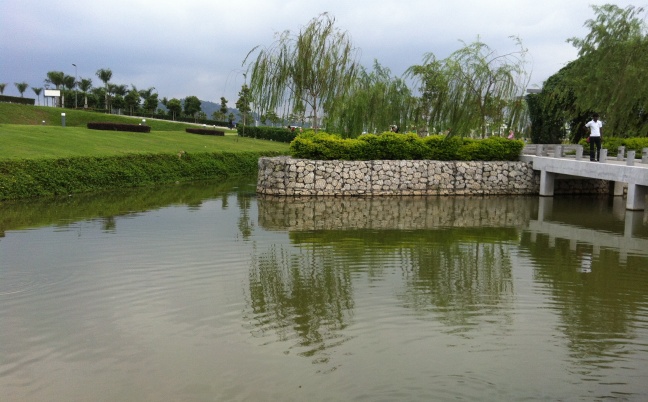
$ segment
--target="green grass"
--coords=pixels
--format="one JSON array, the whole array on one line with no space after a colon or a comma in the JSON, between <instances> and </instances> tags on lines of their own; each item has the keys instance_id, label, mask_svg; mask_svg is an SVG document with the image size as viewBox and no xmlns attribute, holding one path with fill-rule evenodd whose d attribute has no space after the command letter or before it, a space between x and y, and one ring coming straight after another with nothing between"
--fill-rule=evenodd
<instances>
[{"instance_id":1,"label":"green grass","mask_svg":"<svg viewBox=\"0 0 648 402\"><path fill-rule=\"evenodd\" d=\"M185 124L147 119L146 123L152 127L151 133L139 133L112 131L90 130L85 127L88 121L98 121L123 122L132 124L139 121L128 117L65 109L0 103L0 160L64 158L78 156L107 156L131 154L151 154L216 152L271 152L288 153L289 145L284 143L239 137L232 130L226 130L226 136L209 136L185 133L185 128L197 126ZM62 112L66 113L66 127L61 127L60 116ZM44 125L37 123L43 120L50 122ZM57 119L56 124L52 123L52 119Z\"/></svg>"}]
</instances>

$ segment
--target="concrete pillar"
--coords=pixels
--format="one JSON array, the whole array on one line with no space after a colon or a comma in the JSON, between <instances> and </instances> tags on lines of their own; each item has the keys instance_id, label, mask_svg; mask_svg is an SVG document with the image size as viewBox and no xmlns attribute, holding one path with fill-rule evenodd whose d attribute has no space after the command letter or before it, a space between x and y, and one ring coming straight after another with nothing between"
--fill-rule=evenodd
<instances>
[{"instance_id":1,"label":"concrete pillar","mask_svg":"<svg viewBox=\"0 0 648 402\"><path fill-rule=\"evenodd\" d=\"M618 161L622 161L624 159L625 147L626 146L619 146L618 148L617 159Z\"/></svg>"},{"instance_id":2,"label":"concrete pillar","mask_svg":"<svg viewBox=\"0 0 648 402\"><path fill-rule=\"evenodd\" d=\"M645 198L648 193L648 186L644 186L631 183L629 183L627 196L626 209L631 210L645 210Z\"/></svg>"},{"instance_id":3,"label":"concrete pillar","mask_svg":"<svg viewBox=\"0 0 648 402\"><path fill-rule=\"evenodd\" d=\"M536 144L536 151L535 155L538 156L542 156L543 150L543 145L541 144Z\"/></svg>"},{"instance_id":4,"label":"concrete pillar","mask_svg":"<svg viewBox=\"0 0 648 402\"><path fill-rule=\"evenodd\" d=\"M550 197L554 195L554 190L555 174L548 172L545 170L541 170L540 177L540 189L539 194L542 196L548 196Z\"/></svg>"},{"instance_id":5,"label":"concrete pillar","mask_svg":"<svg viewBox=\"0 0 648 402\"><path fill-rule=\"evenodd\" d=\"M613 196L623 196L624 194L625 182L615 181L613 185Z\"/></svg>"},{"instance_id":6,"label":"concrete pillar","mask_svg":"<svg viewBox=\"0 0 648 402\"><path fill-rule=\"evenodd\" d=\"M563 149L562 145L555 145L554 156L556 158L562 158L563 156Z\"/></svg>"},{"instance_id":7,"label":"concrete pillar","mask_svg":"<svg viewBox=\"0 0 648 402\"><path fill-rule=\"evenodd\" d=\"M583 153L583 146L581 145L577 145L576 148L576 153L575 158L577 161L582 159Z\"/></svg>"},{"instance_id":8,"label":"concrete pillar","mask_svg":"<svg viewBox=\"0 0 648 402\"><path fill-rule=\"evenodd\" d=\"M626 164L629 166L634 166L635 156L636 151L632 150L627 152Z\"/></svg>"},{"instance_id":9,"label":"concrete pillar","mask_svg":"<svg viewBox=\"0 0 648 402\"><path fill-rule=\"evenodd\" d=\"M643 148L642 151L642 158L641 162L644 163L648 163L648 148Z\"/></svg>"},{"instance_id":10,"label":"concrete pillar","mask_svg":"<svg viewBox=\"0 0 648 402\"><path fill-rule=\"evenodd\" d=\"M599 160L601 163L605 163L607 160L607 154L608 150L602 148L600 152L600 156Z\"/></svg>"}]
</instances>

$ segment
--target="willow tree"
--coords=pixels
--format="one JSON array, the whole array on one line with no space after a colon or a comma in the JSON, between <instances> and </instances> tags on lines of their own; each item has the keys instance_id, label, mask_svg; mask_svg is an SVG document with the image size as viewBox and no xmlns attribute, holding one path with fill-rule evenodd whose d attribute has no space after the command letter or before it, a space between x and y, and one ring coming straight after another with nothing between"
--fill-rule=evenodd
<instances>
[{"instance_id":1,"label":"willow tree","mask_svg":"<svg viewBox=\"0 0 648 402\"><path fill-rule=\"evenodd\" d=\"M278 39L269 48L262 48L254 60L247 68L251 71L249 84L252 100L262 114L286 105L293 111L301 109L311 113L316 131L322 115L333 111L347 95L357 75L359 68L356 52L347 33L335 28L335 19L325 13L314 19L296 34L286 31L278 35ZM258 45L250 51L243 62L245 66L249 57L259 49Z\"/></svg>"},{"instance_id":2,"label":"willow tree","mask_svg":"<svg viewBox=\"0 0 648 402\"><path fill-rule=\"evenodd\" d=\"M583 38L574 38L568 39L578 50L579 60L584 62L574 64L570 70L568 80L574 91L574 115L597 111L601 115L607 127L606 134L618 136L648 135L648 82L645 78L645 73L648 62L648 28L645 21L644 9L630 6L623 9L611 4L600 6L592 6L596 18L586 20L585 25L591 31Z\"/></svg>"},{"instance_id":3,"label":"willow tree","mask_svg":"<svg viewBox=\"0 0 648 402\"><path fill-rule=\"evenodd\" d=\"M475 131L484 137L490 124L497 127L503 124L514 127L520 118L524 103L519 100L526 90L528 79L525 69L525 56L527 52L519 39L513 38L518 49L501 55L478 38L474 43L466 44L447 58L440 61L431 53L424 54L424 64L410 67L406 73L420 81L422 95L421 112L441 123L450 133L464 135Z\"/></svg>"},{"instance_id":4,"label":"willow tree","mask_svg":"<svg viewBox=\"0 0 648 402\"><path fill-rule=\"evenodd\" d=\"M327 130L331 132L337 132L350 137L354 137L364 132L370 133L387 131L391 125L396 125L405 130L411 120L411 108L413 101L411 91L403 79L392 76L390 70L382 66L375 60L372 72L361 68L348 96L327 118Z\"/></svg>"}]
</instances>

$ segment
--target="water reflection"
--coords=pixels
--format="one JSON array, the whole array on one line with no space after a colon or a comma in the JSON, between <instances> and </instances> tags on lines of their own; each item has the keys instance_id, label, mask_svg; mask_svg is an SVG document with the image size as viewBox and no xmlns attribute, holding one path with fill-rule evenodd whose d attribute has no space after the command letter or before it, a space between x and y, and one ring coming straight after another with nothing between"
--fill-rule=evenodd
<instances>
[{"instance_id":1,"label":"water reflection","mask_svg":"<svg viewBox=\"0 0 648 402\"><path fill-rule=\"evenodd\" d=\"M566 395L585 400L610 397L645 399L644 381L648 359L644 342L648 334L648 227L645 213L626 212L614 199L513 197L293 198L256 197L253 180L227 183L198 183L91 196L2 204L0 211L0 258L0 321L6 329L0 332L0 388L9 389L9 400L47 400L49 395L73 396L66 400L262 400L270 395L277 400L479 400L564 399ZM104 396L97 393L96 383L110 384ZM64 386L71 377L77 379L74 389Z\"/></svg>"}]
</instances>

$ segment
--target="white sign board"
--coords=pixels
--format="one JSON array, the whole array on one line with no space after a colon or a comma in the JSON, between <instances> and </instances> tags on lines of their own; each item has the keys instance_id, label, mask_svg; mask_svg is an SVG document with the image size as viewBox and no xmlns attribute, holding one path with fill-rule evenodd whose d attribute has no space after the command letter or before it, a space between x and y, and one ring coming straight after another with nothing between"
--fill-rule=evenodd
<instances>
[{"instance_id":1,"label":"white sign board","mask_svg":"<svg viewBox=\"0 0 648 402\"><path fill-rule=\"evenodd\" d=\"M50 90L46 89L44 92L44 96L47 97L60 97L60 90Z\"/></svg>"}]
</instances>

